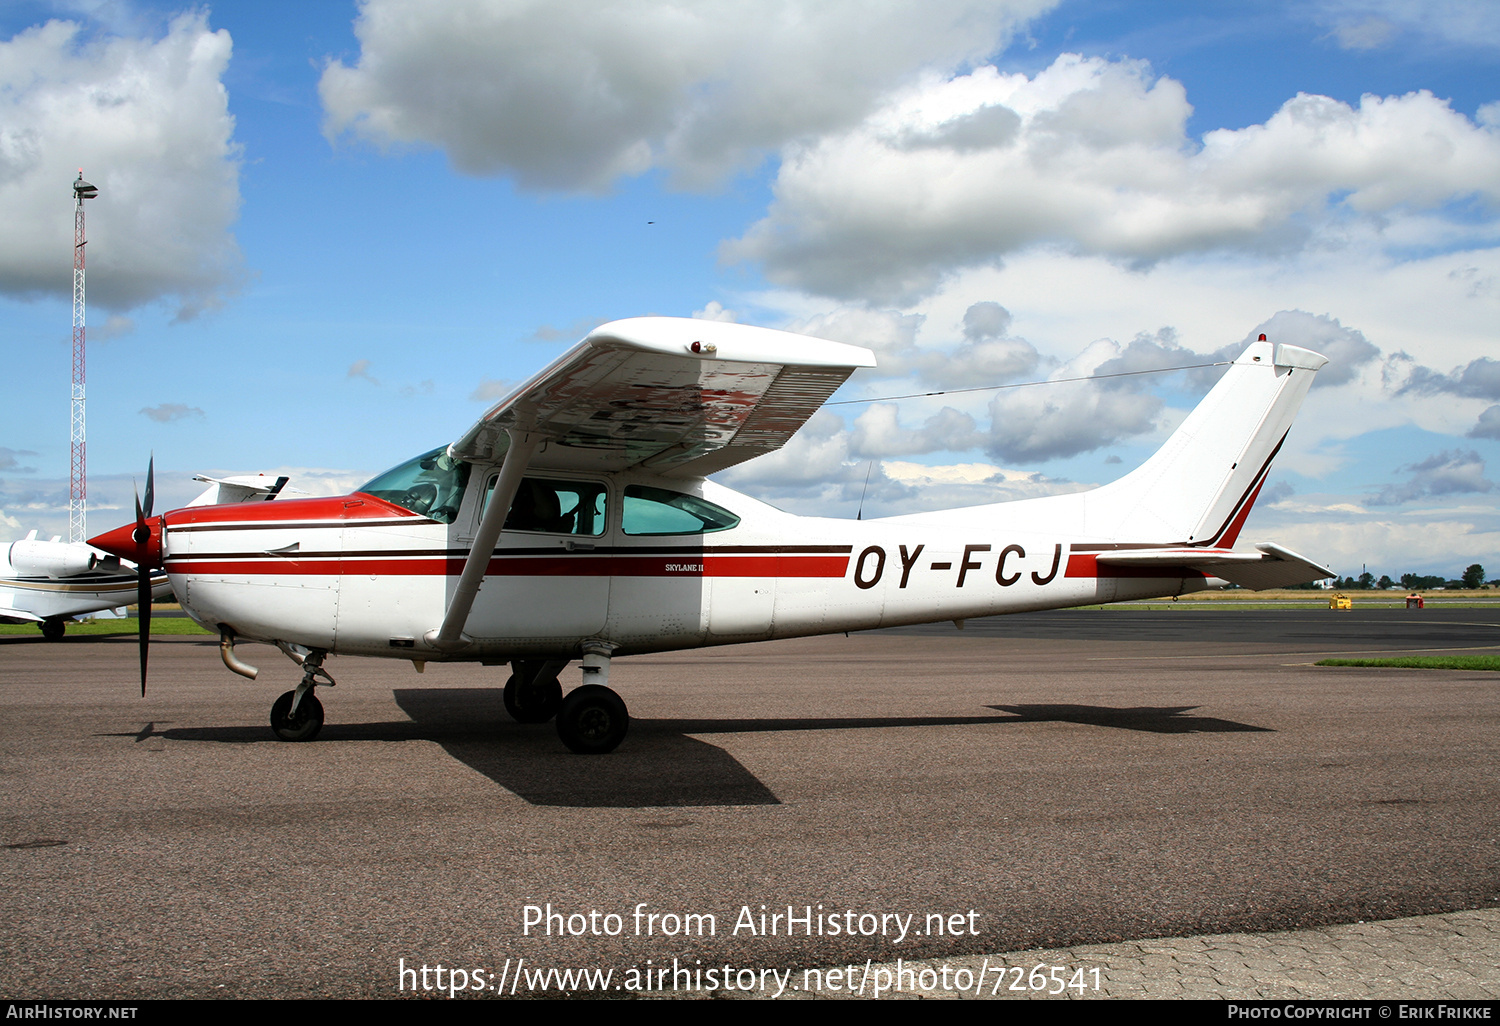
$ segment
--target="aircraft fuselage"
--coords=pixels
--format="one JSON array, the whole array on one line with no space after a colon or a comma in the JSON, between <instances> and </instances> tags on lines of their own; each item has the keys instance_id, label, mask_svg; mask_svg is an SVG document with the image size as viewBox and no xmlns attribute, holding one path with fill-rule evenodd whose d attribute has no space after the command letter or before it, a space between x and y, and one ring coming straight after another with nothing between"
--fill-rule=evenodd
<instances>
[{"instance_id":1,"label":"aircraft fuselage","mask_svg":"<svg viewBox=\"0 0 1500 1026\"><path fill-rule=\"evenodd\" d=\"M714 484L629 475L537 474L528 479L588 491L599 508L586 530L507 530L501 535L464 632L472 643L450 653L432 646L425 637L440 624L478 521L481 488L470 486L451 523L440 522L369 494L178 511L167 516L162 555L176 591L189 615L212 630L227 624L239 638L282 641L336 653L424 660L496 660L519 656L575 657L581 640L601 639L623 654L841 632L1196 591L1220 583L1191 570L1169 573L1096 565L1094 554L1115 544L1007 526L1000 510L1020 512L1026 503L977 508L964 526L924 524L920 518L856 521L794 516ZM626 489L645 494L677 493L708 501L739 518L735 526L694 534L628 532Z\"/></svg>"}]
</instances>

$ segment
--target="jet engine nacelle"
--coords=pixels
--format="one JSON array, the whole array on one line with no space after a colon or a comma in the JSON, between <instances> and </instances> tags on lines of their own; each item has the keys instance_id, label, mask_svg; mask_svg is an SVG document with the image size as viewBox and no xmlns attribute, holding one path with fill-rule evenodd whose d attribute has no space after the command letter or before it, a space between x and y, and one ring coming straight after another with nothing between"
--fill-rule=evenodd
<instances>
[{"instance_id":1,"label":"jet engine nacelle","mask_svg":"<svg viewBox=\"0 0 1500 1026\"><path fill-rule=\"evenodd\" d=\"M120 573L123 569L118 557L103 554L82 543L66 543L28 539L12 543L9 548L8 560L14 572L20 576L63 578L98 570L103 572Z\"/></svg>"}]
</instances>

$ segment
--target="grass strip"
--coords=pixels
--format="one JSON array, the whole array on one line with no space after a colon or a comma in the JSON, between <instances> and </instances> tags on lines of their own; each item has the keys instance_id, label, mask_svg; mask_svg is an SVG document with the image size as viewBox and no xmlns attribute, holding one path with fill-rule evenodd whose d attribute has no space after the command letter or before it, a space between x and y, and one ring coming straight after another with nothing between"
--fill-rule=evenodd
<instances>
[{"instance_id":1,"label":"grass strip","mask_svg":"<svg viewBox=\"0 0 1500 1026\"><path fill-rule=\"evenodd\" d=\"M67 623L66 636L104 636L125 635L136 636L138 632L138 620L133 617L122 619L104 619ZM203 636L212 633L201 628L187 617L152 617L150 635L155 636L184 635ZM0 624L0 635L34 635L40 638L40 627L34 623L20 624Z\"/></svg>"},{"instance_id":2,"label":"grass strip","mask_svg":"<svg viewBox=\"0 0 1500 1026\"><path fill-rule=\"evenodd\" d=\"M1314 665L1325 666L1380 667L1494 671L1500 671L1500 655L1474 655L1470 656L1430 656L1351 659L1327 659L1319 661Z\"/></svg>"}]
</instances>

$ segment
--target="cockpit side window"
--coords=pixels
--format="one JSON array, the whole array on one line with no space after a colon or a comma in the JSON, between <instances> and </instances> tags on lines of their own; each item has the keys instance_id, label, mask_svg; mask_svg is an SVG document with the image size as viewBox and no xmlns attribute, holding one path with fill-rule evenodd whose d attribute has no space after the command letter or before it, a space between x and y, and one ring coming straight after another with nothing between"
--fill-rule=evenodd
<instances>
[{"instance_id":1,"label":"cockpit side window","mask_svg":"<svg viewBox=\"0 0 1500 1026\"><path fill-rule=\"evenodd\" d=\"M457 515L471 467L469 463L450 459L445 446L423 454L380 475L357 490L441 523L452 523Z\"/></svg>"},{"instance_id":2,"label":"cockpit side window","mask_svg":"<svg viewBox=\"0 0 1500 1026\"><path fill-rule=\"evenodd\" d=\"M603 535L606 524L607 487L599 482L560 481L529 477L522 480L502 530L593 536ZM499 475L488 478L480 516L489 503Z\"/></svg>"},{"instance_id":3,"label":"cockpit side window","mask_svg":"<svg viewBox=\"0 0 1500 1026\"><path fill-rule=\"evenodd\" d=\"M630 485L624 491L622 529L626 535L680 535L709 533L731 529L740 523L740 518L726 509L699 497L646 486Z\"/></svg>"}]
</instances>

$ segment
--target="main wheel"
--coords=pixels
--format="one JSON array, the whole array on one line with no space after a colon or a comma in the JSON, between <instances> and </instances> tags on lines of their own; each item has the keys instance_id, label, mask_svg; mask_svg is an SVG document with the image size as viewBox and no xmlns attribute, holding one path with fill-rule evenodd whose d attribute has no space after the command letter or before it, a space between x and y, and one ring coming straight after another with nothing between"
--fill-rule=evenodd
<instances>
[{"instance_id":1,"label":"main wheel","mask_svg":"<svg viewBox=\"0 0 1500 1026\"><path fill-rule=\"evenodd\" d=\"M40 625L42 635L46 641L59 641L65 636L66 623L63 619L51 618L46 618Z\"/></svg>"},{"instance_id":2,"label":"main wheel","mask_svg":"<svg viewBox=\"0 0 1500 1026\"><path fill-rule=\"evenodd\" d=\"M555 677L523 685L514 673L507 681L503 693L503 699L506 710L519 723L544 723L556 715L563 700L561 685Z\"/></svg>"},{"instance_id":3,"label":"main wheel","mask_svg":"<svg viewBox=\"0 0 1500 1026\"><path fill-rule=\"evenodd\" d=\"M623 740L629 727L629 716L624 702L615 692L601 685L584 685L572 691L563 699L557 714L557 728L560 739L573 752L581 754L603 754L613 751Z\"/></svg>"},{"instance_id":4,"label":"main wheel","mask_svg":"<svg viewBox=\"0 0 1500 1026\"><path fill-rule=\"evenodd\" d=\"M310 692L305 695L297 710L295 719L289 715L296 692L290 691L281 696L272 707L270 721L273 731L278 739L285 741L310 741L316 737L324 722L324 711L318 699Z\"/></svg>"}]
</instances>

